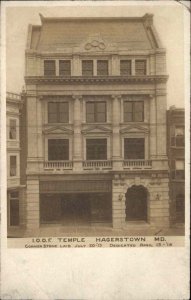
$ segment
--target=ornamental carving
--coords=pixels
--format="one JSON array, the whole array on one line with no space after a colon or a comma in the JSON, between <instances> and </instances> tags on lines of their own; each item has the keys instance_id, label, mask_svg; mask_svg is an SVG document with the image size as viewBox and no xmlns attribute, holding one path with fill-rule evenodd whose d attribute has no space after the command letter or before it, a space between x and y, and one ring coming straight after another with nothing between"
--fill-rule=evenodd
<instances>
[{"instance_id":1,"label":"ornamental carving","mask_svg":"<svg viewBox=\"0 0 191 300\"><path fill-rule=\"evenodd\" d=\"M86 49L84 50L104 50L106 47L104 43L105 42L102 42L98 40L95 39L90 42L86 43L84 48Z\"/></svg>"}]
</instances>

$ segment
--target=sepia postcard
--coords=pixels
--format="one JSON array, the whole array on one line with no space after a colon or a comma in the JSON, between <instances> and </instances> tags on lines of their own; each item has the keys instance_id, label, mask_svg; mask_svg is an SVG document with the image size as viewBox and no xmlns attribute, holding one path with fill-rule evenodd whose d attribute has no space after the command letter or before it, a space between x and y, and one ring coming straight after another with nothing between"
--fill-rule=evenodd
<instances>
[{"instance_id":1,"label":"sepia postcard","mask_svg":"<svg viewBox=\"0 0 191 300\"><path fill-rule=\"evenodd\" d=\"M3 1L1 8L1 79L1 249L2 263L1 299L93 299L97 300L114 299L118 300L135 299L189 299L189 261L190 141L189 133L190 123L190 79L189 61L190 38L189 34L190 6L186 1Z\"/></svg>"}]
</instances>

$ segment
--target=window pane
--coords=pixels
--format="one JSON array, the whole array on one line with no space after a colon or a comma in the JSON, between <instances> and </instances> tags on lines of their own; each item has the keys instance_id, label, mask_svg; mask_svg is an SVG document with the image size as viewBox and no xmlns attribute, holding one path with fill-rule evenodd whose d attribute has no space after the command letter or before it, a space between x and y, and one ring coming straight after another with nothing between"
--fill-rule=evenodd
<instances>
[{"instance_id":1,"label":"window pane","mask_svg":"<svg viewBox=\"0 0 191 300\"><path fill-rule=\"evenodd\" d=\"M67 139L49 139L48 142L48 160L69 160L69 140Z\"/></svg>"},{"instance_id":2,"label":"window pane","mask_svg":"<svg viewBox=\"0 0 191 300\"><path fill-rule=\"evenodd\" d=\"M138 75L146 75L146 60L136 60L135 63L135 74Z\"/></svg>"},{"instance_id":3,"label":"window pane","mask_svg":"<svg viewBox=\"0 0 191 300\"><path fill-rule=\"evenodd\" d=\"M133 103L131 102L126 102L128 101L124 102L124 120L125 122L129 122L133 121Z\"/></svg>"},{"instance_id":4,"label":"window pane","mask_svg":"<svg viewBox=\"0 0 191 300\"><path fill-rule=\"evenodd\" d=\"M97 63L97 75L100 76L104 76L108 75L108 61L106 60L98 60Z\"/></svg>"},{"instance_id":5,"label":"window pane","mask_svg":"<svg viewBox=\"0 0 191 300\"><path fill-rule=\"evenodd\" d=\"M82 63L82 75L85 76L93 76L93 61L91 60L83 60Z\"/></svg>"},{"instance_id":6,"label":"window pane","mask_svg":"<svg viewBox=\"0 0 191 300\"><path fill-rule=\"evenodd\" d=\"M120 63L120 74L123 75L131 75L131 61L129 60L121 60Z\"/></svg>"},{"instance_id":7,"label":"window pane","mask_svg":"<svg viewBox=\"0 0 191 300\"><path fill-rule=\"evenodd\" d=\"M97 107L97 112L101 112L105 113L106 111L106 103L104 102L98 102L96 103Z\"/></svg>"},{"instance_id":8,"label":"window pane","mask_svg":"<svg viewBox=\"0 0 191 300\"><path fill-rule=\"evenodd\" d=\"M71 61L69 60L60 60L59 63L59 75L62 76L71 76Z\"/></svg>"},{"instance_id":9,"label":"window pane","mask_svg":"<svg viewBox=\"0 0 191 300\"><path fill-rule=\"evenodd\" d=\"M86 142L86 154L87 160L106 160L107 158L107 139L87 139Z\"/></svg>"},{"instance_id":10,"label":"window pane","mask_svg":"<svg viewBox=\"0 0 191 300\"><path fill-rule=\"evenodd\" d=\"M44 75L47 76L55 76L56 74L56 70L55 61L53 60L45 60L44 63Z\"/></svg>"},{"instance_id":11,"label":"window pane","mask_svg":"<svg viewBox=\"0 0 191 300\"><path fill-rule=\"evenodd\" d=\"M69 106L68 102L63 103L65 102L61 103L58 103L59 111L58 110L59 116L59 120L57 121L64 123L68 123L69 121Z\"/></svg>"},{"instance_id":12,"label":"window pane","mask_svg":"<svg viewBox=\"0 0 191 300\"><path fill-rule=\"evenodd\" d=\"M86 121L89 122L95 122L95 103L93 102L86 102Z\"/></svg>"},{"instance_id":13,"label":"window pane","mask_svg":"<svg viewBox=\"0 0 191 300\"><path fill-rule=\"evenodd\" d=\"M124 158L127 159L144 159L145 157L145 143L144 138L125 138L124 141Z\"/></svg>"},{"instance_id":14,"label":"window pane","mask_svg":"<svg viewBox=\"0 0 191 300\"><path fill-rule=\"evenodd\" d=\"M16 176L16 156L10 156L10 176Z\"/></svg>"},{"instance_id":15,"label":"window pane","mask_svg":"<svg viewBox=\"0 0 191 300\"><path fill-rule=\"evenodd\" d=\"M97 102L96 105L96 122L106 122L106 103L104 102Z\"/></svg>"},{"instance_id":16,"label":"window pane","mask_svg":"<svg viewBox=\"0 0 191 300\"><path fill-rule=\"evenodd\" d=\"M16 120L12 119L10 119L10 123L9 134L9 139L16 139Z\"/></svg>"},{"instance_id":17,"label":"window pane","mask_svg":"<svg viewBox=\"0 0 191 300\"><path fill-rule=\"evenodd\" d=\"M134 105L134 120L135 122L139 122L143 121L144 115L144 106L143 102L135 102L133 103Z\"/></svg>"},{"instance_id":18,"label":"window pane","mask_svg":"<svg viewBox=\"0 0 191 300\"><path fill-rule=\"evenodd\" d=\"M19 199L10 199L10 226L18 226L19 224Z\"/></svg>"}]
</instances>

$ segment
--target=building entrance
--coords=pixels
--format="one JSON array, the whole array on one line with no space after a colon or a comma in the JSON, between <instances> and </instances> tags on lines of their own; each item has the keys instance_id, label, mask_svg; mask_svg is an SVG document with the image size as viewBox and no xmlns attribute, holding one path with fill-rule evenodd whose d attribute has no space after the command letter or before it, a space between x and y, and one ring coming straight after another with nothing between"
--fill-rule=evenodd
<instances>
[{"instance_id":1,"label":"building entrance","mask_svg":"<svg viewBox=\"0 0 191 300\"><path fill-rule=\"evenodd\" d=\"M111 197L111 193L64 193L60 194L42 194L40 198L40 218L41 224L59 223L63 225L69 225L69 226L86 224L110 222L112 217Z\"/></svg>"},{"instance_id":2,"label":"building entrance","mask_svg":"<svg viewBox=\"0 0 191 300\"><path fill-rule=\"evenodd\" d=\"M126 221L147 221L147 189L142 186L131 186L133 187L129 188L126 194Z\"/></svg>"}]
</instances>

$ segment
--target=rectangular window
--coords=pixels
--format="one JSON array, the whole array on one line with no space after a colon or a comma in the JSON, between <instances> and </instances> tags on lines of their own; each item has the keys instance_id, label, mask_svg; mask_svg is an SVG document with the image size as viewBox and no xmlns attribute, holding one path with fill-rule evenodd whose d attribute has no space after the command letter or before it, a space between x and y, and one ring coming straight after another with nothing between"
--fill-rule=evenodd
<instances>
[{"instance_id":1,"label":"rectangular window","mask_svg":"<svg viewBox=\"0 0 191 300\"><path fill-rule=\"evenodd\" d=\"M69 103L67 102L49 102L48 105L48 122L51 123L68 123L69 121Z\"/></svg>"},{"instance_id":2,"label":"rectangular window","mask_svg":"<svg viewBox=\"0 0 191 300\"><path fill-rule=\"evenodd\" d=\"M10 210L10 226L19 226L19 193L17 192L11 192L9 196Z\"/></svg>"},{"instance_id":3,"label":"rectangular window","mask_svg":"<svg viewBox=\"0 0 191 300\"><path fill-rule=\"evenodd\" d=\"M135 75L146 75L146 60L136 60L135 63Z\"/></svg>"},{"instance_id":4,"label":"rectangular window","mask_svg":"<svg viewBox=\"0 0 191 300\"><path fill-rule=\"evenodd\" d=\"M125 101L124 104L124 122L143 122L144 120L144 102L142 101Z\"/></svg>"},{"instance_id":5,"label":"rectangular window","mask_svg":"<svg viewBox=\"0 0 191 300\"><path fill-rule=\"evenodd\" d=\"M71 76L71 61L69 60L60 60L59 63L59 76Z\"/></svg>"},{"instance_id":6,"label":"rectangular window","mask_svg":"<svg viewBox=\"0 0 191 300\"><path fill-rule=\"evenodd\" d=\"M127 75L125 76L131 75L131 60L120 60L120 75Z\"/></svg>"},{"instance_id":7,"label":"rectangular window","mask_svg":"<svg viewBox=\"0 0 191 300\"><path fill-rule=\"evenodd\" d=\"M106 102L86 102L86 119L87 123L99 123L106 122Z\"/></svg>"},{"instance_id":8,"label":"rectangular window","mask_svg":"<svg viewBox=\"0 0 191 300\"><path fill-rule=\"evenodd\" d=\"M55 161L64 160L69 160L69 140L67 139L49 139L48 142L48 160L57 160Z\"/></svg>"},{"instance_id":9,"label":"rectangular window","mask_svg":"<svg viewBox=\"0 0 191 300\"><path fill-rule=\"evenodd\" d=\"M16 119L10 119L10 123L8 124L10 124L9 129L9 139L14 140L16 139Z\"/></svg>"},{"instance_id":10,"label":"rectangular window","mask_svg":"<svg viewBox=\"0 0 191 300\"><path fill-rule=\"evenodd\" d=\"M45 60L44 63L44 75L47 76L55 76L56 74L56 67L55 60Z\"/></svg>"},{"instance_id":11,"label":"rectangular window","mask_svg":"<svg viewBox=\"0 0 191 300\"><path fill-rule=\"evenodd\" d=\"M86 156L87 160L107 160L107 139L86 139Z\"/></svg>"},{"instance_id":12,"label":"rectangular window","mask_svg":"<svg viewBox=\"0 0 191 300\"><path fill-rule=\"evenodd\" d=\"M108 74L108 61L106 60L98 60L97 63L97 76L107 76Z\"/></svg>"},{"instance_id":13,"label":"rectangular window","mask_svg":"<svg viewBox=\"0 0 191 300\"><path fill-rule=\"evenodd\" d=\"M144 138L125 138L124 141L124 158L128 160L129 159L145 159L145 142Z\"/></svg>"},{"instance_id":14,"label":"rectangular window","mask_svg":"<svg viewBox=\"0 0 191 300\"><path fill-rule=\"evenodd\" d=\"M93 76L93 60L82 60L82 75L85 76Z\"/></svg>"},{"instance_id":15,"label":"rectangular window","mask_svg":"<svg viewBox=\"0 0 191 300\"><path fill-rule=\"evenodd\" d=\"M17 167L16 164L16 156L10 156L10 176L13 177L11 176L16 176Z\"/></svg>"},{"instance_id":16,"label":"rectangular window","mask_svg":"<svg viewBox=\"0 0 191 300\"><path fill-rule=\"evenodd\" d=\"M184 179L184 160L176 160L175 163L176 174L175 178L178 179Z\"/></svg>"}]
</instances>

